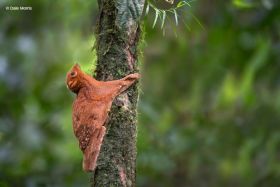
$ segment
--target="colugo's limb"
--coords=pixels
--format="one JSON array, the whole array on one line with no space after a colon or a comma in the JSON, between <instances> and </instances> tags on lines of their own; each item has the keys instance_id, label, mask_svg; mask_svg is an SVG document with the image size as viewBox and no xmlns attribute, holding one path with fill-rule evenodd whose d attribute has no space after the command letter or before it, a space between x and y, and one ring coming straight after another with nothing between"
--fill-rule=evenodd
<instances>
[{"instance_id":1,"label":"colugo's limb","mask_svg":"<svg viewBox=\"0 0 280 187\"><path fill-rule=\"evenodd\" d=\"M107 86L111 86L113 87L115 91L114 95L116 96L120 94L131 86L134 82L140 78L140 74L138 73L132 73L134 74L130 74L123 78L118 80L110 81L106 82L110 85Z\"/></svg>"},{"instance_id":2,"label":"colugo's limb","mask_svg":"<svg viewBox=\"0 0 280 187\"><path fill-rule=\"evenodd\" d=\"M113 97L113 98L117 96L124 91L130 86L137 80L140 78L140 74L136 73L128 75L127 76L123 78L118 80L106 81L95 81L94 85L93 86L97 89L93 92L97 95L106 96L106 95L110 97L110 98Z\"/></svg>"}]
</instances>

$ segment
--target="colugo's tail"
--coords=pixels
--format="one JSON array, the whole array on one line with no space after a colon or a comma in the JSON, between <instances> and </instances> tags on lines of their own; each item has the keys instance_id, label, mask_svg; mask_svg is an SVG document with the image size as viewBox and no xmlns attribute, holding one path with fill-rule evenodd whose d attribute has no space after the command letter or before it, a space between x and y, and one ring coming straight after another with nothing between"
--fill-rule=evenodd
<instances>
[{"instance_id":1,"label":"colugo's tail","mask_svg":"<svg viewBox=\"0 0 280 187\"><path fill-rule=\"evenodd\" d=\"M90 172L95 170L96 166L96 164L100 150L102 144L103 138L106 132L106 128L103 126L99 127L101 128L95 130L93 133L93 135L90 144L86 150L84 151L83 160L83 170L86 172Z\"/></svg>"}]
</instances>

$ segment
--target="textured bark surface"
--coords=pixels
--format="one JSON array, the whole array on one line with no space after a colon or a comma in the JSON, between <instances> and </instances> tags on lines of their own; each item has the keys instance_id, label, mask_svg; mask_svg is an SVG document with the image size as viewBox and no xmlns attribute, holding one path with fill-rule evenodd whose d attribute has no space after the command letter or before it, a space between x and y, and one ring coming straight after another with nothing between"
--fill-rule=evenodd
<instances>
[{"instance_id":1,"label":"textured bark surface","mask_svg":"<svg viewBox=\"0 0 280 187\"><path fill-rule=\"evenodd\" d=\"M97 21L96 32L96 49L98 58L95 75L97 80L112 80L121 78L127 75L138 71L137 64L137 45L139 40L140 32L139 19L141 15L144 2L143 0L99 0L99 17ZM126 187L135 186L136 152L136 121L137 123L136 109L138 97L138 90L136 84L115 99L111 109L106 127L107 131L101 147L101 151L97 163L97 167L92 178L92 186L98 187L103 186L124 186Z\"/></svg>"}]
</instances>

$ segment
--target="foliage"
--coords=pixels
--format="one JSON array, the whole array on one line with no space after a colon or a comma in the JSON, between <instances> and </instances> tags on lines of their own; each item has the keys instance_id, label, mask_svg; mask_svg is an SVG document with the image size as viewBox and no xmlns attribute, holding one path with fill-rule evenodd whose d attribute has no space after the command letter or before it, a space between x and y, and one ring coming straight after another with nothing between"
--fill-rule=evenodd
<instances>
[{"instance_id":1,"label":"foliage","mask_svg":"<svg viewBox=\"0 0 280 187\"><path fill-rule=\"evenodd\" d=\"M205 30L201 29L194 19L187 20L192 31L187 31L182 24L178 26L177 38L174 38L172 27L167 31L164 37L158 34L160 28L152 29L153 18L147 19L146 36L147 47L144 51L143 84L144 93L141 100L139 115L140 119L138 148L138 178L139 186L242 186L246 187L251 186L279 186L279 149L280 144L279 119L279 65L279 44L280 35L279 31L280 5L274 1L273 8L268 8L264 3L249 9L235 6L234 4L222 2L213 4L210 0L192 4L194 13L203 23Z\"/></svg>"},{"instance_id":2,"label":"foliage","mask_svg":"<svg viewBox=\"0 0 280 187\"><path fill-rule=\"evenodd\" d=\"M196 17L191 11L191 6L192 0L184 0L176 1L174 4L174 1L167 1L147 0L146 3L145 9L143 13L143 14L148 15L151 9L152 10L153 10L155 14L154 19L152 26L154 29L159 19L160 21L160 27L163 31L163 34L165 34L165 28L166 30L165 23L167 19L174 30L175 36L176 34L177 27L179 23L179 18L180 16L180 21L185 25L188 30L190 30L190 28L186 22L184 18L186 15L190 15L196 20L199 25L203 28L203 27L200 22ZM174 19L171 18L174 17Z\"/></svg>"},{"instance_id":3,"label":"foliage","mask_svg":"<svg viewBox=\"0 0 280 187\"><path fill-rule=\"evenodd\" d=\"M71 101L73 97L66 88L65 81L66 73L75 62L82 62L88 73L95 56L90 49L94 41L90 30L92 10L96 4L83 1L46 1L35 1L13 1L14 5L26 5L34 7L32 12L16 11L4 11L4 7L11 5L9 0L0 4L0 99L1 103L0 116L0 186L86 186L88 182L87 175L81 171L81 155L72 132L71 117Z\"/></svg>"},{"instance_id":4,"label":"foliage","mask_svg":"<svg viewBox=\"0 0 280 187\"><path fill-rule=\"evenodd\" d=\"M279 125L280 101L279 72L280 6L278 2L273 0L245 1L250 7L239 6L235 1L198 1L192 2L191 7L185 6L189 11L178 12L178 26L172 11L166 14L166 20L170 19L169 24L164 23L163 29L156 27L152 28L155 16L151 14L145 17L146 44L143 48L142 87L143 93L140 98L139 109L137 174L138 186L192 186L196 187L207 186L275 187L280 186L279 154L280 140ZM3 11L10 1L0 2L0 107L0 186L88 186L89 182L88 175L82 172L82 157L72 132L71 117L71 103L74 97L65 87L65 74L75 62L79 62L89 74L94 67L95 55L90 49L94 42L93 33L91 28L97 15L96 3L89 1L78 1L22 0L21 3L33 6L33 12ZM199 19L205 30L200 26L190 11ZM157 23L163 15L158 15ZM173 36L175 27L177 37ZM160 34L164 29L165 37Z\"/></svg>"}]
</instances>

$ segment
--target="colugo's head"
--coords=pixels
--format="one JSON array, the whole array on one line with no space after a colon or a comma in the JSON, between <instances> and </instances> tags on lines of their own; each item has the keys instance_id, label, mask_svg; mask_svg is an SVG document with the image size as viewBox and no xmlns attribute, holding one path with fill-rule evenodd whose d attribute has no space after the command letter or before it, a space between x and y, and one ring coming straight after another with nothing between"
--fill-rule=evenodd
<instances>
[{"instance_id":1,"label":"colugo's head","mask_svg":"<svg viewBox=\"0 0 280 187\"><path fill-rule=\"evenodd\" d=\"M66 82L68 89L75 93L79 93L78 92L82 86L82 81L81 83L82 79L83 73L80 68L79 64L76 63L67 74L66 78Z\"/></svg>"}]
</instances>

